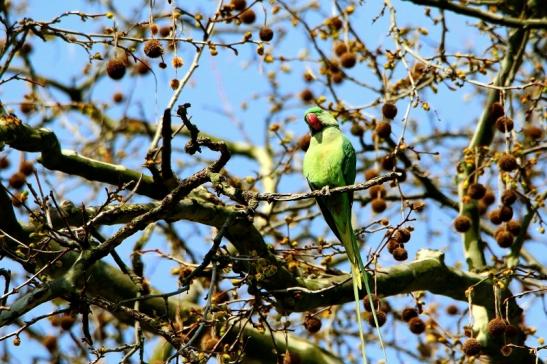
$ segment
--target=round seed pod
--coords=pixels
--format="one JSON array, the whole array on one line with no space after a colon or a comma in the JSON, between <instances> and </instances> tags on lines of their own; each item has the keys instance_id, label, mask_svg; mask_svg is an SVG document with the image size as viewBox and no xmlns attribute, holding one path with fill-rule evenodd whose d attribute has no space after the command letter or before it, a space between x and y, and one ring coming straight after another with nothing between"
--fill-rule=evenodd
<instances>
[{"instance_id":1,"label":"round seed pod","mask_svg":"<svg viewBox=\"0 0 547 364\"><path fill-rule=\"evenodd\" d=\"M484 197L486 193L486 189L483 184L478 183L474 183L469 185L467 191L467 195L476 200L480 199Z\"/></svg>"},{"instance_id":2,"label":"round seed pod","mask_svg":"<svg viewBox=\"0 0 547 364\"><path fill-rule=\"evenodd\" d=\"M50 353L52 353L56 351L58 346L58 341L56 336L52 335L47 335L42 338L42 343Z\"/></svg>"},{"instance_id":3,"label":"round seed pod","mask_svg":"<svg viewBox=\"0 0 547 364\"><path fill-rule=\"evenodd\" d=\"M376 198L371 201L371 206L373 211L377 213L379 213L383 212L387 208L387 204L385 200L381 198Z\"/></svg>"},{"instance_id":4,"label":"round seed pod","mask_svg":"<svg viewBox=\"0 0 547 364\"><path fill-rule=\"evenodd\" d=\"M389 155L390 154L387 155L381 159L381 164L383 169L386 170L393 170L394 166L395 168L396 161L395 157L393 155Z\"/></svg>"},{"instance_id":5,"label":"round seed pod","mask_svg":"<svg viewBox=\"0 0 547 364\"><path fill-rule=\"evenodd\" d=\"M172 66L175 68L180 68L184 65L184 61L182 57L178 56L174 56L172 60Z\"/></svg>"},{"instance_id":6,"label":"round seed pod","mask_svg":"<svg viewBox=\"0 0 547 364\"><path fill-rule=\"evenodd\" d=\"M144 51L145 55L151 58L157 58L163 55L163 48L158 40L154 39L151 39L146 42L144 46Z\"/></svg>"},{"instance_id":7,"label":"round seed pod","mask_svg":"<svg viewBox=\"0 0 547 364\"><path fill-rule=\"evenodd\" d=\"M143 75L147 74L150 70L151 69L149 64L148 63L143 61L138 61L140 62L137 62L134 69L135 73L139 75Z\"/></svg>"},{"instance_id":8,"label":"round seed pod","mask_svg":"<svg viewBox=\"0 0 547 364\"><path fill-rule=\"evenodd\" d=\"M380 310L378 311L376 311L376 317L378 322L378 326L381 327L385 324L387 320L387 316L385 312ZM376 325L374 318L374 317L371 313L368 317L368 321L371 326L375 327Z\"/></svg>"},{"instance_id":9,"label":"round seed pod","mask_svg":"<svg viewBox=\"0 0 547 364\"><path fill-rule=\"evenodd\" d=\"M490 221L495 225L497 225L501 224L502 220L501 219L501 210L498 208L499 209L495 209L490 212L489 217Z\"/></svg>"},{"instance_id":10,"label":"round seed pod","mask_svg":"<svg viewBox=\"0 0 547 364\"><path fill-rule=\"evenodd\" d=\"M393 254L393 252L396 248L401 247L401 244L397 241L392 239L390 240L389 240L387 244L387 248L390 254Z\"/></svg>"},{"instance_id":11,"label":"round seed pod","mask_svg":"<svg viewBox=\"0 0 547 364\"><path fill-rule=\"evenodd\" d=\"M168 37L170 35L172 28L173 27L169 25L165 25L165 26L160 27L159 32L160 36L163 37Z\"/></svg>"},{"instance_id":12,"label":"round seed pod","mask_svg":"<svg viewBox=\"0 0 547 364\"><path fill-rule=\"evenodd\" d=\"M357 60L356 57L355 53L351 52L346 52L340 56L340 61L341 65L345 68L351 68L355 66Z\"/></svg>"},{"instance_id":13,"label":"round seed pod","mask_svg":"<svg viewBox=\"0 0 547 364\"><path fill-rule=\"evenodd\" d=\"M528 138L534 140L541 140L543 137L543 130L541 127L534 125L529 125L523 128L523 134Z\"/></svg>"},{"instance_id":14,"label":"round seed pod","mask_svg":"<svg viewBox=\"0 0 547 364\"><path fill-rule=\"evenodd\" d=\"M319 331L322 325L321 320L315 316L311 315L307 315L305 318L304 322L304 326L308 332L313 334Z\"/></svg>"},{"instance_id":15,"label":"round seed pod","mask_svg":"<svg viewBox=\"0 0 547 364\"><path fill-rule=\"evenodd\" d=\"M156 23L153 23L149 24L149 26L150 30L153 35L157 34L159 29L158 25Z\"/></svg>"},{"instance_id":16,"label":"round seed pod","mask_svg":"<svg viewBox=\"0 0 547 364\"><path fill-rule=\"evenodd\" d=\"M487 190L483 198L482 199L483 202L488 206L494 203L495 201L495 195L491 190Z\"/></svg>"},{"instance_id":17,"label":"round seed pod","mask_svg":"<svg viewBox=\"0 0 547 364\"><path fill-rule=\"evenodd\" d=\"M411 318L408 322L408 325L411 332L418 335L424 332L425 330L425 324L423 320L422 320L418 317L413 317L415 318Z\"/></svg>"},{"instance_id":18,"label":"round seed pod","mask_svg":"<svg viewBox=\"0 0 547 364\"><path fill-rule=\"evenodd\" d=\"M107 73L111 79L116 80L120 80L125 74L126 70L126 66L125 61L120 58L113 58L108 61L106 67Z\"/></svg>"},{"instance_id":19,"label":"round seed pod","mask_svg":"<svg viewBox=\"0 0 547 364\"><path fill-rule=\"evenodd\" d=\"M338 17L331 17L328 22L331 27L336 30L340 30L342 28L343 24L342 20Z\"/></svg>"},{"instance_id":20,"label":"round seed pod","mask_svg":"<svg viewBox=\"0 0 547 364\"><path fill-rule=\"evenodd\" d=\"M413 318L418 317L418 312L415 308L409 307L405 307L407 308L404 308L401 314L402 319L406 322L408 322Z\"/></svg>"},{"instance_id":21,"label":"round seed pod","mask_svg":"<svg viewBox=\"0 0 547 364\"><path fill-rule=\"evenodd\" d=\"M509 132L513 129L514 125L513 121L510 117L504 116L500 116L502 117L497 118L495 124L496 128L501 132Z\"/></svg>"},{"instance_id":22,"label":"round seed pod","mask_svg":"<svg viewBox=\"0 0 547 364\"><path fill-rule=\"evenodd\" d=\"M397 108L395 105L395 104L387 102L382 107L382 113L385 118L390 119L394 119L397 114Z\"/></svg>"},{"instance_id":23,"label":"round seed pod","mask_svg":"<svg viewBox=\"0 0 547 364\"><path fill-rule=\"evenodd\" d=\"M377 170L373 168L372 168L365 170L365 178L367 181L372 179L376 177L378 177L379 174Z\"/></svg>"},{"instance_id":24,"label":"round seed pod","mask_svg":"<svg viewBox=\"0 0 547 364\"><path fill-rule=\"evenodd\" d=\"M232 6L234 10L239 11L241 11L247 7L247 5L246 0L232 0L231 3Z\"/></svg>"},{"instance_id":25,"label":"round seed pod","mask_svg":"<svg viewBox=\"0 0 547 364\"><path fill-rule=\"evenodd\" d=\"M253 9L248 9L241 13L239 17L242 23L247 24L251 24L255 22L256 18L256 14Z\"/></svg>"},{"instance_id":26,"label":"round seed pod","mask_svg":"<svg viewBox=\"0 0 547 364\"><path fill-rule=\"evenodd\" d=\"M337 42L334 47L334 53L339 57L341 56L349 50L344 42Z\"/></svg>"},{"instance_id":27,"label":"round seed pod","mask_svg":"<svg viewBox=\"0 0 547 364\"><path fill-rule=\"evenodd\" d=\"M359 123L355 122L353 122L350 131L352 135L360 137L361 136L364 134L364 129Z\"/></svg>"},{"instance_id":28,"label":"round seed pod","mask_svg":"<svg viewBox=\"0 0 547 364\"><path fill-rule=\"evenodd\" d=\"M499 158L498 164L501 170L506 172L510 172L518 168L518 164L516 159L513 155L506 153L504 155Z\"/></svg>"},{"instance_id":29,"label":"round seed pod","mask_svg":"<svg viewBox=\"0 0 547 364\"><path fill-rule=\"evenodd\" d=\"M386 191L383 185L374 185L376 186L372 186L369 190L369 196L374 199L377 198L382 198L386 196Z\"/></svg>"},{"instance_id":30,"label":"round seed pod","mask_svg":"<svg viewBox=\"0 0 547 364\"><path fill-rule=\"evenodd\" d=\"M175 78L176 79L171 79L170 81L170 85L171 89L175 90L179 87L180 83L180 81L179 80Z\"/></svg>"},{"instance_id":31,"label":"round seed pod","mask_svg":"<svg viewBox=\"0 0 547 364\"><path fill-rule=\"evenodd\" d=\"M25 160L23 160L20 165L18 170L26 176L29 176L34 173L35 169L34 170L34 165L31 161Z\"/></svg>"},{"instance_id":32,"label":"round seed pod","mask_svg":"<svg viewBox=\"0 0 547 364\"><path fill-rule=\"evenodd\" d=\"M495 102L491 105L490 110L491 120L496 120L500 117L504 115L504 109L502 104L498 102Z\"/></svg>"},{"instance_id":33,"label":"round seed pod","mask_svg":"<svg viewBox=\"0 0 547 364\"><path fill-rule=\"evenodd\" d=\"M475 356L481 353L481 346L479 342L475 339L473 338L469 338L464 342L462 346L462 350L466 356Z\"/></svg>"},{"instance_id":34,"label":"round seed pod","mask_svg":"<svg viewBox=\"0 0 547 364\"><path fill-rule=\"evenodd\" d=\"M331 79L333 83L338 84L340 84L344 79L344 75L340 72L333 72L330 76Z\"/></svg>"},{"instance_id":35,"label":"round seed pod","mask_svg":"<svg viewBox=\"0 0 547 364\"><path fill-rule=\"evenodd\" d=\"M300 94L300 98L303 102L308 103L309 103L313 100L314 96L311 90L307 89L303 89Z\"/></svg>"},{"instance_id":36,"label":"round seed pod","mask_svg":"<svg viewBox=\"0 0 547 364\"><path fill-rule=\"evenodd\" d=\"M464 215L460 215L455 218L454 223L454 228L455 228L457 232L463 233L467 232L470 228L472 223L470 218Z\"/></svg>"},{"instance_id":37,"label":"round seed pod","mask_svg":"<svg viewBox=\"0 0 547 364\"><path fill-rule=\"evenodd\" d=\"M501 197L501 200L503 204L509 206L511 205L516 201L517 197L517 193L512 189L508 189L504 191Z\"/></svg>"},{"instance_id":38,"label":"round seed pod","mask_svg":"<svg viewBox=\"0 0 547 364\"><path fill-rule=\"evenodd\" d=\"M272 29L268 27L262 27L259 32L259 36L262 41L270 41L273 39L274 33Z\"/></svg>"},{"instance_id":39,"label":"round seed pod","mask_svg":"<svg viewBox=\"0 0 547 364\"><path fill-rule=\"evenodd\" d=\"M26 182L26 176L21 172L16 172L9 178L8 182L9 186L13 188L18 189L22 188Z\"/></svg>"},{"instance_id":40,"label":"round seed pod","mask_svg":"<svg viewBox=\"0 0 547 364\"><path fill-rule=\"evenodd\" d=\"M454 316L459 314L459 310L457 306L455 305L448 305L446 309L446 313L451 316Z\"/></svg>"},{"instance_id":41,"label":"round seed pod","mask_svg":"<svg viewBox=\"0 0 547 364\"><path fill-rule=\"evenodd\" d=\"M497 317L488 322L487 327L489 334L495 337L498 337L504 334L506 325L505 321L501 318Z\"/></svg>"},{"instance_id":42,"label":"round seed pod","mask_svg":"<svg viewBox=\"0 0 547 364\"><path fill-rule=\"evenodd\" d=\"M515 236L517 236L520 232L521 227L521 223L519 221L515 220L511 220L506 223L506 229L510 232Z\"/></svg>"},{"instance_id":43,"label":"round seed pod","mask_svg":"<svg viewBox=\"0 0 547 364\"><path fill-rule=\"evenodd\" d=\"M122 92L116 92L112 95L112 99L114 102L119 104L119 103L123 102L124 98L124 96Z\"/></svg>"},{"instance_id":44,"label":"round seed pod","mask_svg":"<svg viewBox=\"0 0 547 364\"><path fill-rule=\"evenodd\" d=\"M503 228L501 228L496 231L495 235L495 239L498 245L503 248L507 248L511 246L513 243L513 235L507 230Z\"/></svg>"},{"instance_id":45,"label":"round seed pod","mask_svg":"<svg viewBox=\"0 0 547 364\"><path fill-rule=\"evenodd\" d=\"M164 69L168 68L167 67L167 64L165 62L161 62L158 64L159 68Z\"/></svg>"},{"instance_id":46,"label":"round seed pod","mask_svg":"<svg viewBox=\"0 0 547 364\"><path fill-rule=\"evenodd\" d=\"M307 151L307 150L309 147L310 142L311 138L311 136L309 133L304 135L299 139L298 144L299 148L303 151Z\"/></svg>"},{"instance_id":47,"label":"round seed pod","mask_svg":"<svg viewBox=\"0 0 547 364\"><path fill-rule=\"evenodd\" d=\"M408 259L408 254L407 250L403 247L400 246L394 250L392 254L395 260L400 261L404 261Z\"/></svg>"},{"instance_id":48,"label":"round seed pod","mask_svg":"<svg viewBox=\"0 0 547 364\"><path fill-rule=\"evenodd\" d=\"M503 204L500 208L500 218L502 222L506 222L510 220L513 216L513 211L512 207L504 205Z\"/></svg>"},{"instance_id":49,"label":"round seed pod","mask_svg":"<svg viewBox=\"0 0 547 364\"><path fill-rule=\"evenodd\" d=\"M5 169L9 168L10 164L10 163L9 159L5 156L0 156L0 169Z\"/></svg>"},{"instance_id":50,"label":"round seed pod","mask_svg":"<svg viewBox=\"0 0 547 364\"><path fill-rule=\"evenodd\" d=\"M407 228L403 227L395 230L392 235L392 238L400 243L406 243L410 240L411 236L411 231Z\"/></svg>"},{"instance_id":51,"label":"round seed pod","mask_svg":"<svg viewBox=\"0 0 547 364\"><path fill-rule=\"evenodd\" d=\"M369 295L367 295L363 298L363 302L365 310L368 312L372 312L373 308L371 305L370 301L372 300L374 307L375 310L377 310L379 306L380 302L380 301L377 295L373 294L372 293L369 299Z\"/></svg>"},{"instance_id":52,"label":"round seed pod","mask_svg":"<svg viewBox=\"0 0 547 364\"><path fill-rule=\"evenodd\" d=\"M388 138L391 133L391 126L389 122L381 122L376 125L375 130L376 135L383 139Z\"/></svg>"}]
</instances>

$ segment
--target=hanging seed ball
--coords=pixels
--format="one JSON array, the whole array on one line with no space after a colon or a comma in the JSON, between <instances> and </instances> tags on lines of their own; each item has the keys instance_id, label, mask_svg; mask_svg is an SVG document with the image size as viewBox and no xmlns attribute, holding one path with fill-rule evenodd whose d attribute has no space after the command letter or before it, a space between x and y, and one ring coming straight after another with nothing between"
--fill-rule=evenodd
<instances>
[{"instance_id":1,"label":"hanging seed ball","mask_svg":"<svg viewBox=\"0 0 547 364\"><path fill-rule=\"evenodd\" d=\"M457 306L452 304L448 306L447 305L446 312L447 314L453 316L459 314L459 310Z\"/></svg>"},{"instance_id":2,"label":"hanging seed ball","mask_svg":"<svg viewBox=\"0 0 547 364\"><path fill-rule=\"evenodd\" d=\"M507 248L511 246L513 243L513 235L507 230L503 228L501 228L496 231L495 235L495 239L498 245L503 248Z\"/></svg>"},{"instance_id":3,"label":"hanging seed ball","mask_svg":"<svg viewBox=\"0 0 547 364\"><path fill-rule=\"evenodd\" d=\"M517 236L520 232L521 227L521 223L519 221L515 220L511 220L506 223L506 229L515 236Z\"/></svg>"},{"instance_id":4,"label":"hanging seed ball","mask_svg":"<svg viewBox=\"0 0 547 364\"><path fill-rule=\"evenodd\" d=\"M125 61L120 58L113 58L108 61L106 69L108 74L111 79L116 80L120 80L125 75L126 69Z\"/></svg>"},{"instance_id":5,"label":"hanging seed ball","mask_svg":"<svg viewBox=\"0 0 547 364\"><path fill-rule=\"evenodd\" d=\"M380 138L384 139L388 137L391 133L391 126L389 122L385 122L385 121L377 124L375 128L375 132Z\"/></svg>"},{"instance_id":6,"label":"hanging seed ball","mask_svg":"<svg viewBox=\"0 0 547 364\"><path fill-rule=\"evenodd\" d=\"M162 69L166 69L167 68L167 64L165 62L161 62L157 65Z\"/></svg>"},{"instance_id":7,"label":"hanging seed ball","mask_svg":"<svg viewBox=\"0 0 547 364\"><path fill-rule=\"evenodd\" d=\"M383 185L374 185L376 186L372 186L369 190L369 194L371 198L382 198L386 196L386 191Z\"/></svg>"},{"instance_id":8,"label":"hanging seed ball","mask_svg":"<svg viewBox=\"0 0 547 364\"><path fill-rule=\"evenodd\" d=\"M462 215L460 215L455 218L454 223L454 227L457 232L464 233L468 231L470 229L471 225L471 220L468 216Z\"/></svg>"},{"instance_id":9,"label":"hanging seed ball","mask_svg":"<svg viewBox=\"0 0 547 364\"><path fill-rule=\"evenodd\" d=\"M501 318L497 317L488 322L487 327L489 334L495 337L498 337L504 334L506 325L505 321Z\"/></svg>"},{"instance_id":10,"label":"hanging seed ball","mask_svg":"<svg viewBox=\"0 0 547 364\"><path fill-rule=\"evenodd\" d=\"M424 332L425 330L425 324L423 320L422 320L418 317L413 317L408 321L408 325L411 332L418 335Z\"/></svg>"},{"instance_id":11,"label":"hanging seed ball","mask_svg":"<svg viewBox=\"0 0 547 364\"><path fill-rule=\"evenodd\" d=\"M359 137L363 136L364 132L364 128L357 122L353 122L350 129L350 133L355 136Z\"/></svg>"},{"instance_id":12,"label":"hanging seed ball","mask_svg":"<svg viewBox=\"0 0 547 364\"><path fill-rule=\"evenodd\" d=\"M501 200L503 204L509 206L513 204L516 200L517 199L517 195L515 191L512 189L508 189L504 191L502 195Z\"/></svg>"},{"instance_id":13,"label":"hanging seed ball","mask_svg":"<svg viewBox=\"0 0 547 364\"><path fill-rule=\"evenodd\" d=\"M393 119L396 117L397 113L397 108L395 104L387 102L382 107L382 113L385 118L389 119Z\"/></svg>"},{"instance_id":14,"label":"hanging seed ball","mask_svg":"<svg viewBox=\"0 0 547 364\"><path fill-rule=\"evenodd\" d=\"M495 225L497 225L501 224L502 220L501 219L501 210L498 208L499 209L495 209L490 212L489 217L490 221Z\"/></svg>"},{"instance_id":15,"label":"hanging seed ball","mask_svg":"<svg viewBox=\"0 0 547 364\"><path fill-rule=\"evenodd\" d=\"M256 15L253 9L248 9L241 13L239 17L242 23L246 24L250 24L254 23L256 19Z\"/></svg>"},{"instance_id":16,"label":"hanging seed ball","mask_svg":"<svg viewBox=\"0 0 547 364\"><path fill-rule=\"evenodd\" d=\"M528 138L534 140L539 140L543 138L543 130L541 127L534 125L529 125L523 128L523 134Z\"/></svg>"},{"instance_id":17,"label":"hanging seed ball","mask_svg":"<svg viewBox=\"0 0 547 364\"><path fill-rule=\"evenodd\" d=\"M174 56L172 60L172 66L175 68L180 68L184 65L184 61L182 57L178 56Z\"/></svg>"},{"instance_id":18,"label":"hanging seed ball","mask_svg":"<svg viewBox=\"0 0 547 364\"><path fill-rule=\"evenodd\" d=\"M390 254L393 254L393 252L396 248L401 247L401 243L400 243L397 241L392 239L388 241L387 248Z\"/></svg>"},{"instance_id":19,"label":"hanging seed ball","mask_svg":"<svg viewBox=\"0 0 547 364\"><path fill-rule=\"evenodd\" d=\"M67 313L62 316L60 320L60 325L63 330L68 330L72 327L76 320L76 317L69 313Z\"/></svg>"},{"instance_id":20,"label":"hanging seed ball","mask_svg":"<svg viewBox=\"0 0 547 364\"><path fill-rule=\"evenodd\" d=\"M1 156L0 159L0 169L7 169L10 165L9 159L5 156Z\"/></svg>"},{"instance_id":21,"label":"hanging seed ball","mask_svg":"<svg viewBox=\"0 0 547 364\"><path fill-rule=\"evenodd\" d=\"M495 124L496 128L501 132L509 132L513 129L514 125L513 121L510 117L506 116L502 116L498 118L497 117Z\"/></svg>"},{"instance_id":22,"label":"hanging seed ball","mask_svg":"<svg viewBox=\"0 0 547 364\"><path fill-rule=\"evenodd\" d=\"M504 115L505 115L504 109L502 104L498 102L495 102L491 105L490 110L491 120L496 120L500 117Z\"/></svg>"},{"instance_id":23,"label":"hanging seed ball","mask_svg":"<svg viewBox=\"0 0 547 364\"><path fill-rule=\"evenodd\" d=\"M413 318L418 317L418 313L416 309L411 307L407 307L405 308L404 308L401 314L402 319L406 322L408 322Z\"/></svg>"},{"instance_id":24,"label":"hanging seed ball","mask_svg":"<svg viewBox=\"0 0 547 364\"><path fill-rule=\"evenodd\" d=\"M23 187L26 181L26 176L21 172L16 172L8 179L9 186L15 189L19 189Z\"/></svg>"},{"instance_id":25,"label":"hanging seed ball","mask_svg":"<svg viewBox=\"0 0 547 364\"><path fill-rule=\"evenodd\" d=\"M246 0L232 0L231 3L232 6L234 10L241 11L246 8L247 5Z\"/></svg>"},{"instance_id":26,"label":"hanging seed ball","mask_svg":"<svg viewBox=\"0 0 547 364\"><path fill-rule=\"evenodd\" d=\"M33 163L27 160L23 160L20 165L18 170L26 176L29 176L34 173L34 167Z\"/></svg>"},{"instance_id":27,"label":"hanging seed ball","mask_svg":"<svg viewBox=\"0 0 547 364\"><path fill-rule=\"evenodd\" d=\"M273 39L274 33L272 29L268 27L262 27L259 32L259 36L262 41L270 41Z\"/></svg>"},{"instance_id":28,"label":"hanging seed ball","mask_svg":"<svg viewBox=\"0 0 547 364\"><path fill-rule=\"evenodd\" d=\"M384 211L387 207L386 201L384 199L380 198L376 198L371 201L372 210L377 213L380 213Z\"/></svg>"},{"instance_id":29,"label":"hanging seed ball","mask_svg":"<svg viewBox=\"0 0 547 364\"><path fill-rule=\"evenodd\" d=\"M119 92L115 92L112 96L112 100L116 103L118 104L124 101L124 97L123 93L118 91Z\"/></svg>"},{"instance_id":30,"label":"hanging seed ball","mask_svg":"<svg viewBox=\"0 0 547 364\"><path fill-rule=\"evenodd\" d=\"M502 222L508 222L513 216L513 210L510 206L502 205L500 208L500 218Z\"/></svg>"},{"instance_id":31,"label":"hanging seed ball","mask_svg":"<svg viewBox=\"0 0 547 364\"><path fill-rule=\"evenodd\" d=\"M149 24L149 26L150 30L153 35L157 34L159 29L158 25L156 23L153 23Z\"/></svg>"},{"instance_id":32,"label":"hanging seed ball","mask_svg":"<svg viewBox=\"0 0 547 364\"><path fill-rule=\"evenodd\" d=\"M385 324L387 320L387 316L385 312L380 310L378 311L376 311L376 317L378 322L378 326L381 327ZM376 326L375 319L374 321L374 317L371 313L368 317L368 321L370 326L374 327Z\"/></svg>"},{"instance_id":33,"label":"hanging seed ball","mask_svg":"<svg viewBox=\"0 0 547 364\"><path fill-rule=\"evenodd\" d=\"M473 183L468 186L467 193L471 198L476 200L480 199L484 197L486 193L486 189L483 184L477 183Z\"/></svg>"},{"instance_id":34,"label":"hanging seed ball","mask_svg":"<svg viewBox=\"0 0 547 364\"><path fill-rule=\"evenodd\" d=\"M55 352L57 349L57 337L53 335L47 335L42 338L42 343L50 353Z\"/></svg>"},{"instance_id":35,"label":"hanging seed ball","mask_svg":"<svg viewBox=\"0 0 547 364\"><path fill-rule=\"evenodd\" d=\"M489 206L495 202L495 195L491 190L487 190L483 198L482 199L485 204Z\"/></svg>"},{"instance_id":36,"label":"hanging seed ball","mask_svg":"<svg viewBox=\"0 0 547 364\"><path fill-rule=\"evenodd\" d=\"M519 329L515 326L510 324L507 324L505 327L505 335L510 338L514 337L519 333Z\"/></svg>"},{"instance_id":37,"label":"hanging seed ball","mask_svg":"<svg viewBox=\"0 0 547 364\"><path fill-rule=\"evenodd\" d=\"M334 52L336 55L336 56L340 57L348 51L348 49L345 43L343 42L337 42L334 47Z\"/></svg>"},{"instance_id":38,"label":"hanging seed ball","mask_svg":"<svg viewBox=\"0 0 547 364\"><path fill-rule=\"evenodd\" d=\"M303 102L308 103L309 103L313 100L314 96L311 90L307 89L303 89L300 94L300 98Z\"/></svg>"},{"instance_id":39,"label":"hanging seed ball","mask_svg":"<svg viewBox=\"0 0 547 364\"><path fill-rule=\"evenodd\" d=\"M355 53L351 52L347 51L349 52L346 52L340 56L340 61L341 65L345 68L351 68L355 66L356 62L356 57Z\"/></svg>"},{"instance_id":40,"label":"hanging seed ball","mask_svg":"<svg viewBox=\"0 0 547 364\"><path fill-rule=\"evenodd\" d=\"M516 158L513 155L506 153L499 159L498 164L501 170L506 172L510 172L516 169L518 166Z\"/></svg>"},{"instance_id":41,"label":"hanging seed ball","mask_svg":"<svg viewBox=\"0 0 547 364\"><path fill-rule=\"evenodd\" d=\"M23 114L27 115L31 113L35 110L35 107L33 103L31 102L22 102L20 105L20 110Z\"/></svg>"},{"instance_id":42,"label":"hanging seed ball","mask_svg":"<svg viewBox=\"0 0 547 364\"><path fill-rule=\"evenodd\" d=\"M475 339L473 338L469 338L463 343L462 350L466 356L475 356L481 353L481 346L479 342Z\"/></svg>"},{"instance_id":43,"label":"hanging seed ball","mask_svg":"<svg viewBox=\"0 0 547 364\"><path fill-rule=\"evenodd\" d=\"M372 312L373 308L371 305L371 299L375 310L379 307L380 301L377 295L373 294L369 295L365 295L364 299L363 297L363 302L365 310L368 312Z\"/></svg>"},{"instance_id":44,"label":"hanging seed ball","mask_svg":"<svg viewBox=\"0 0 547 364\"><path fill-rule=\"evenodd\" d=\"M400 246L394 250L392 254L395 260L400 261L404 261L408 259L408 254L407 250L403 247Z\"/></svg>"},{"instance_id":45,"label":"hanging seed ball","mask_svg":"<svg viewBox=\"0 0 547 364\"><path fill-rule=\"evenodd\" d=\"M144 52L148 57L153 58L157 58L163 55L163 49L160 42L159 41L155 39L151 39L146 42L144 46Z\"/></svg>"},{"instance_id":46,"label":"hanging seed ball","mask_svg":"<svg viewBox=\"0 0 547 364\"><path fill-rule=\"evenodd\" d=\"M410 240L411 234L408 228L400 228L396 230L392 233L392 238L400 243L406 243Z\"/></svg>"},{"instance_id":47,"label":"hanging seed ball","mask_svg":"<svg viewBox=\"0 0 547 364\"><path fill-rule=\"evenodd\" d=\"M305 318L304 322L304 326L305 328L308 332L313 334L318 332L321 328L322 324L321 320L315 316L311 315L307 315Z\"/></svg>"},{"instance_id":48,"label":"hanging seed ball","mask_svg":"<svg viewBox=\"0 0 547 364\"><path fill-rule=\"evenodd\" d=\"M300 138L298 142L299 148L303 151L307 151L307 150L309 147L311 136L310 134L305 134Z\"/></svg>"},{"instance_id":49,"label":"hanging seed ball","mask_svg":"<svg viewBox=\"0 0 547 364\"><path fill-rule=\"evenodd\" d=\"M150 70L150 65L146 62L139 61L136 65L135 68L135 72L139 75L143 75L147 74Z\"/></svg>"},{"instance_id":50,"label":"hanging seed ball","mask_svg":"<svg viewBox=\"0 0 547 364\"><path fill-rule=\"evenodd\" d=\"M172 90L176 90L179 86L180 85L180 81L177 79L171 79L170 82L170 86Z\"/></svg>"},{"instance_id":51,"label":"hanging seed ball","mask_svg":"<svg viewBox=\"0 0 547 364\"><path fill-rule=\"evenodd\" d=\"M394 156L392 155L387 155L381 159L381 164L383 169L386 170L393 170L393 169L395 166L396 160Z\"/></svg>"},{"instance_id":52,"label":"hanging seed ball","mask_svg":"<svg viewBox=\"0 0 547 364\"><path fill-rule=\"evenodd\" d=\"M161 37L168 37L170 35L172 28L172 27L168 25L164 25L166 26L162 26L159 30L159 33Z\"/></svg>"},{"instance_id":53,"label":"hanging seed ball","mask_svg":"<svg viewBox=\"0 0 547 364\"><path fill-rule=\"evenodd\" d=\"M364 175L366 180L368 181L376 177L378 177L379 173L376 169L372 168L366 169Z\"/></svg>"}]
</instances>

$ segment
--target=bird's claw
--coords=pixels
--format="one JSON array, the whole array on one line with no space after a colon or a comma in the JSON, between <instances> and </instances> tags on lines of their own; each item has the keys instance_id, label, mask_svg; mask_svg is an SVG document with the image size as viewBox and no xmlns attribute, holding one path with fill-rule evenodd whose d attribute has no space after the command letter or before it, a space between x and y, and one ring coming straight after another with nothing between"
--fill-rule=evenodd
<instances>
[{"instance_id":1,"label":"bird's claw","mask_svg":"<svg viewBox=\"0 0 547 364\"><path fill-rule=\"evenodd\" d=\"M321 194L326 195L324 196L329 196L331 195L330 188L327 184L326 186L324 186L321 190Z\"/></svg>"}]
</instances>

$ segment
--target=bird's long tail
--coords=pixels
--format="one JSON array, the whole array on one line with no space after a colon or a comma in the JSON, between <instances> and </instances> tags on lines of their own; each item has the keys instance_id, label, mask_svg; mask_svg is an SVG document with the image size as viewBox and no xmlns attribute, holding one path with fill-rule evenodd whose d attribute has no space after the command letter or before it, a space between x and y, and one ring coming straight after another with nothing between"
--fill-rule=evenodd
<instances>
[{"instance_id":1,"label":"bird's long tail","mask_svg":"<svg viewBox=\"0 0 547 364\"><path fill-rule=\"evenodd\" d=\"M363 362L367 364L364 335L362 324L360 305L359 290L362 289L363 281L364 283L365 289L370 305L379 340L383 351L384 357L387 363L387 357L377 317L375 304L373 298L372 291L370 287L369 278L361 258L359 246L353 232L351 234L352 242L350 251L347 251L350 261L352 269L352 275L354 294L356 305L356 312L358 320L360 339L362 348Z\"/></svg>"}]
</instances>

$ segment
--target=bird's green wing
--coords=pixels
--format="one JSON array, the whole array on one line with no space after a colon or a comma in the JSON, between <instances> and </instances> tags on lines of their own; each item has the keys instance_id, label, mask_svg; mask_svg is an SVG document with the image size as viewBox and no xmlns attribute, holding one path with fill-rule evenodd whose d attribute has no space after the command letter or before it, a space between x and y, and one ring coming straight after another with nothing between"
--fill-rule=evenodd
<instances>
[{"instance_id":1,"label":"bird's green wing","mask_svg":"<svg viewBox=\"0 0 547 364\"><path fill-rule=\"evenodd\" d=\"M344 181L346 185L350 185L354 184L356 176L356 154L354 149L350 141L344 136L343 139L343 143L342 147L344 156L342 164L342 170ZM353 192L350 192L349 195L350 205L352 205L353 199Z\"/></svg>"}]
</instances>

